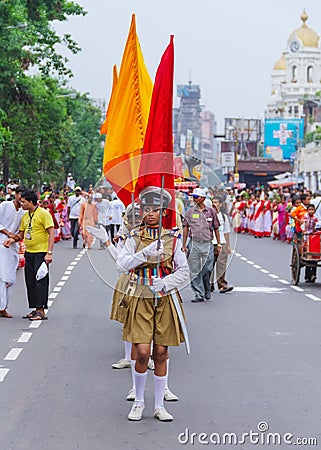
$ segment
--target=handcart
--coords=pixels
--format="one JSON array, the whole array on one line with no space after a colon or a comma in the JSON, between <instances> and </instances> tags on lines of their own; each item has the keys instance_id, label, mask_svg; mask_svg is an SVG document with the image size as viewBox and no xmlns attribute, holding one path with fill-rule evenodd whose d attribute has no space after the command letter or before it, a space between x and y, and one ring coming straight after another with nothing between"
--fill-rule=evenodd
<instances>
[{"instance_id":1,"label":"handcart","mask_svg":"<svg viewBox=\"0 0 321 450\"><path fill-rule=\"evenodd\" d=\"M294 239L293 243L291 263L291 267L292 281L294 285L298 285L300 280L300 276L301 268L306 267L312 267L314 268L321 267L321 231L310 233L303 233L301 239ZM315 276L307 281L315 282L316 277Z\"/></svg>"}]
</instances>

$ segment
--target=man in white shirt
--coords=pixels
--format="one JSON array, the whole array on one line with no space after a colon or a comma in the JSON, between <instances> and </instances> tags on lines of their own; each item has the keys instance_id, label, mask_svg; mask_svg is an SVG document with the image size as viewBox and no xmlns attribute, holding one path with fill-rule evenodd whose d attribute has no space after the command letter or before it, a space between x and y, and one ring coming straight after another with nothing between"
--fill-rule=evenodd
<instances>
[{"instance_id":1,"label":"man in white shirt","mask_svg":"<svg viewBox=\"0 0 321 450\"><path fill-rule=\"evenodd\" d=\"M75 195L70 196L68 200L68 217L70 221L71 227L71 233L73 237L73 249L77 248L77 244L79 232L79 228L78 221L80 213L81 204L85 202L85 198L81 195L82 191L81 187L77 186L75 189Z\"/></svg>"},{"instance_id":2,"label":"man in white shirt","mask_svg":"<svg viewBox=\"0 0 321 450\"><path fill-rule=\"evenodd\" d=\"M4 242L9 238L13 238L18 232L20 227L21 219L25 212L21 207L21 193L25 190L25 186L17 186L15 193L15 199L12 201L5 201L0 204L0 317L10 318L12 317L7 311L8 302L14 285L16 281L16 272L19 260L18 255L18 244L11 245L10 247L5 247Z\"/></svg>"},{"instance_id":3,"label":"man in white shirt","mask_svg":"<svg viewBox=\"0 0 321 450\"><path fill-rule=\"evenodd\" d=\"M226 278L225 280L228 258L229 254L231 254L230 237L230 233L231 231L229 221L227 215L221 212L221 208L224 200L220 197L215 197L212 201L212 206L217 212L218 219L220 224L219 230L220 236L220 241L222 245L221 251L219 255L214 251L216 263L212 272L211 277L211 291L214 291L215 269L216 267L216 279L218 287L220 293L226 293L232 291L233 287L228 285ZM213 239L214 249L217 243L215 234Z\"/></svg>"},{"instance_id":4,"label":"man in white shirt","mask_svg":"<svg viewBox=\"0 0 321 450\"><path fill-rule=\"evenodd\" d=\"M111 222L110 231L111 239L113 240L115 233L115 229L116 227L116 232L118 231L122 222L122 218L125 211L125 207L122 201L118 198L116 194L114 192L114 197L111 203L113 210L113 212Z\"/></svg>"},{"instance_id":5,"label":"man in white shirt","mask_svg":"<svg viewBox=\"0 0 321 450\"><path fill-rule=\"evenodd\" d=\"M98 192L94 194L95 205L98 215L98 223L99 225L103 225L106 230L107 232L112 219L113 213L113 208L111 202L107 199L103 198L101 193ZM100 248L104 250L105 246L104 243L100 240Z\"/></svg>"}]
</instances>

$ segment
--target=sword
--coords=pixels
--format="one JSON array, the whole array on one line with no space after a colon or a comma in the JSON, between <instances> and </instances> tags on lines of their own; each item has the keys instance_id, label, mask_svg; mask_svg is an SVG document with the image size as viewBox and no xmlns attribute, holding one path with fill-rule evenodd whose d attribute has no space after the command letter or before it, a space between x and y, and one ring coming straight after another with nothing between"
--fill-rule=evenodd
<instances>
[{"instance_id":1,"label":"sword","mask_svg":"<svg viewBox=\"0 0 321 450\"><path fill-rule=\"evenodd\" d=\"M190 353L190 346L188 333L185 321L182 312L181 306L177 294L175 290L171 290L169 293L172 297L175 308L182 330L184 336L185 342L186 351L189 356Z\"/></svg>"}]
</instances>

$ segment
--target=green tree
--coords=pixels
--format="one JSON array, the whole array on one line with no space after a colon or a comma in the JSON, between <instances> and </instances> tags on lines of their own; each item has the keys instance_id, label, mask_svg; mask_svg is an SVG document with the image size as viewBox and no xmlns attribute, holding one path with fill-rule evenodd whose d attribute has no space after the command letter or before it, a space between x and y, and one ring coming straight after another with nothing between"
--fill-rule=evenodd
<instances>
[{"instance_id":1,"label":"green tree","mask_svg":"<svg viewBox=\"0 0 321 450\"><path fill-rule=\"evenodd\" d=\"M67 59L57 52L57 43L65 46L73 53L79 52L79 47L69 34L59 36L52 26L53 21L66 21L69 16L86 14L83 8L75 2L64 0L2 0L0 4L0 109L5 113L1 117L1 124L2 130L6 130L6 139L2 139L0 154L2 165L3 177L7 179L10 163L10 172L20 173L24 179L29 175L34 178L36 165L36 173L40 171L45 174L53 159L60 156L58 150L60 142L63 138L61 133L56 133L55 119L62 132L67 125L63 123L64 118L68 119L67 113L59 110L60 106L55 92L58 88L57 80L50 80L50 76L56 76L60 86L63 86L67 78L72 76L71 71L66 67ZM40 77L31 77L29 71L32 67L38 71Z\"/></svg>"},{"instance_id":2,"label":"green tree","mask_svg":"<svg viewBox=\"0 0 321 450\"><path fill-rule=\"evenodd\" d=\"M78 183L88 187L88 184L94 184L101 175L103 152L103 139L99 133L99 129L101 122L101 111L93 105L87 94L81 95L77 94L76 98L71 98L65 97L69 119L68 122L69 126L65 136L65 145L62 159L62 163L66 173L71 172Z\"/></svg>"}]
</instances>

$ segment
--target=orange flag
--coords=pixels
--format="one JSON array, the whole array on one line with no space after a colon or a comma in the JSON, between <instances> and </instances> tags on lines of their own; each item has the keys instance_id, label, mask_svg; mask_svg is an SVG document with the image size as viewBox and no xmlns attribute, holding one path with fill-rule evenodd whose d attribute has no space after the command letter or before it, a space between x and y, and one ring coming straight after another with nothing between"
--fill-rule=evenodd
<instances>
[{"instance_id":1,"label":"orange flag","mask_svg":"<svg viewBox=\"0 0 321 450\"><path fill-rule=\"evenodd\" d=\"M113 109L115 94L116 87L118 80L117 66L115 64L113 67L113 81L112 90L107 110L105 119L100 128L100 134L102 134L106 135L107 133L109 123L112 109ZM105 160L103 164L104 166L105 162Z\"/></svg>"},{"instance_id":2,"label":"orange flag","mask_svg":"<svg viewBox=\"0 0 321 450\"><path fill-rule=\"evenodd\" d=\"M108 130L105 143L103 169L105 177L111 184L121 200L127 205L131 202L137 179L147 123L152 92L152 82L145 65L136 30L135 15L133 14L130 28L124 52L114 95L113 104L109 115Z\"/></svg>"}]
</instances>

